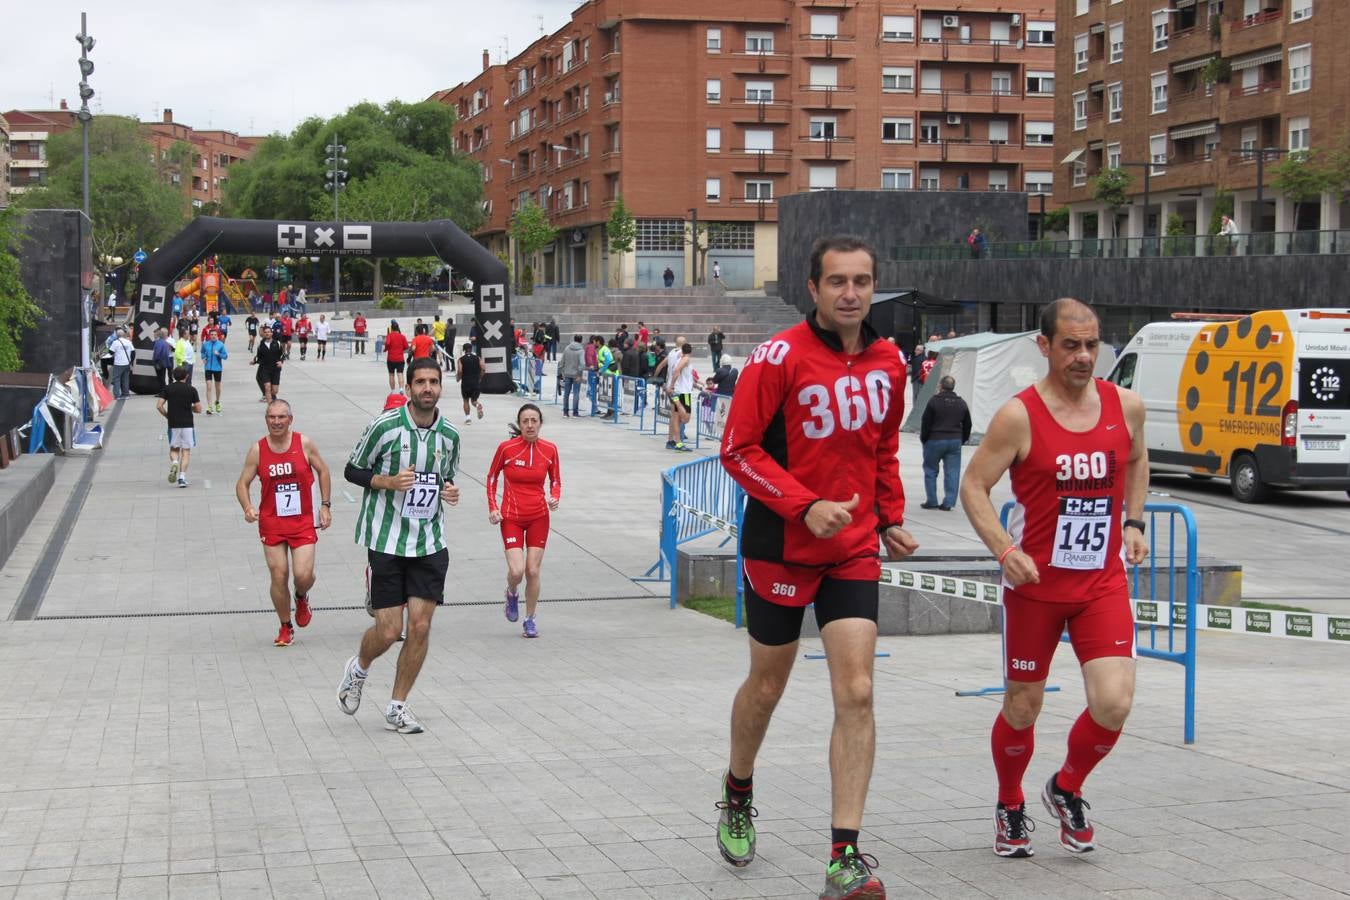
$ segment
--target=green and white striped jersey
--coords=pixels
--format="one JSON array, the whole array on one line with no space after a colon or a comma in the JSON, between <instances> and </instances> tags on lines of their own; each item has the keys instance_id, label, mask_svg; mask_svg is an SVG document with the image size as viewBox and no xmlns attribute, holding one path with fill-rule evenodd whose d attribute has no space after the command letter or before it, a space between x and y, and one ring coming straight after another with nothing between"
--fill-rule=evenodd
<instances>
[{"instance_id":1,"label":"green and white striped jersey","mask_svg":"<svg viewBox=\"0 0 1350 900\"><path fill-rule=\"evenodd\" d=\"M384 412L369 424L350 457L350 463L359 468L370 469L377 475L394 475L408 465L417 473L439 476L437 484L442 486L453 478L457 470L460 452L460 435L446 417L439 414L430 428L420 428L413 422L408 406ZM368 488L364 491L355 531L355 541L375 551L403 557L427 556L446 548L442 503L438 498L429 503L422 519L408 514L418 486L407 492Z\"/></svg>"}]
</instances>

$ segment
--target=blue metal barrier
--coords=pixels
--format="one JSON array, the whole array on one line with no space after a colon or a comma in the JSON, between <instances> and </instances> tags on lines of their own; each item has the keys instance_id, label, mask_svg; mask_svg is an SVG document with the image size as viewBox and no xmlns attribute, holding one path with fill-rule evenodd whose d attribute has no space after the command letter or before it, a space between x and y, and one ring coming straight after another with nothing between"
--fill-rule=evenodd
<instances>
[{"instance_id":1,"label":"blue metal barrier","mask_svg":"<svg viewBox=\"0 0 1350 900\"><path fill-rule=\"evenodd\" d=\"M662 472L661 556L657 564L650 571L669 572L670 588L670 608L676 608L678 583L676 572L678 545L716 532L738 534L745 503L745 493L726 473L718 457L709 457L680 464ZM737 610L737 627L740 626L740 595L738 587Z\"/></svg>"},{"instance_id":2,"label":"blue metal barrier","mask_svg":"<svg viewBox=\"0 0 1350 900\"><path fill-rule=\"evenodd\" d=\"M1134 601L1167 602L1172 611L1171 620L1165 623L1140 623L1136 615L1135 630L1136 652L1138 656L1179 663L1184 669L1184 743L1194 743L1195 726L1196 622L1199 587L1196 522L1189 508L1176 503L1145 503L1151 553L1145 563L1130 567L1131 611L1135 612ZM1014 503L1010 501L1003 506L1000 517L1005 529ZM1184 569L1177 565L1179 531L1184 543ZM1184 605L1178 604L1178 574L1183 579ZM1167 557L1164 565L1159 556L1159 543L1166 543ZM1184 646L1178 649L1178 625L1184 635ZM1148 646L1141 645L1141 633L1147 633ZM1160 567L1165 565L1165 572L1160 575ZM1158 645L1165 638L1165 647ZM1160 535L1160 520L1164 527Z\"/></svg>"},{"instance_id":3,"label":"blue metal barrier","mask_svg":"<svg viewBox=\"0 0 1350 900\"><path fill-rule=\"evenodd\" d=\"M693 414L695 431L694 447L699 448L703 439L720 443L731 402L731 396L708 391L700 391L696 397Z\"/></svg>"}]
</instances>

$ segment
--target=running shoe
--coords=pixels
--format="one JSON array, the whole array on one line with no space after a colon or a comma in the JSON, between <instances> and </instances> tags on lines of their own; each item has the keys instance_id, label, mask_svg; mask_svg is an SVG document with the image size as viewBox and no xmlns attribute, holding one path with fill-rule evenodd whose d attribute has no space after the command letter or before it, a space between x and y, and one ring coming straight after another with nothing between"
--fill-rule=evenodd
<instances>
[{"instance_id":1,"label":"running shoe","mask_svg":"<svg viewBox=\"0 0 1350 900\"><path fill-rule=\"evenodd\" d=\"M679 450L679 445L674 441L670 441L668 440L666 444L666 450Z\"/></svg>"},{"instance_id":2,"label":"running shoe","mask_svg":"<svg viewBox=\"0 0 1350 900\"><path fill-rule=\"evenodd\" d=\"M484 406L480 403L476 405L477 412L477 416L479 419L483 419L485 414Z\"/></svg>"},{"instance_id":3,"label":"running shoe","mask_svg":"<svg viewBox=\"0 0 1350 900\"><path fill-rule=\"evenodd\" d=\"M1060 842L1064 848L1073 853L1083 853L1094 850L1094 830L1085 813L1091 806L1078 794L1061 791L1053 774L1042 791L1042 801L1049 814L1058 820L1060 827Z\"/></svg>"},{"instance_id":4,"label":"running shoe","mask_svg":"<svg viewBox=\"0 0 1350 900\"><path fill-rule=\"evenodd\" d=\"M291 625L282 624L279 629L279 632L274 642L274 646L284 647L292 644L294 636L294 629Z\"/></svg>"},{"instance_id":5,"label":"running shoe","mask_svg":"<svg viewBox=\"0 0 1350 900\"><path fill-rule=\"evenodd\" d=\"M218 401L215 405L215 412L217 415L222 414L222 406Z\"/></svg>"},{"instance_id":6,"label":"running shoe","mask_svg":"<svg viewBox=\"0 0 1350 900\"><path fill-rule=\"evenodd\" d=\"M509 590L505 592L505 602L504 611L505 617L508 621L513 623L519 620L519 598L518 593L514 593Z\"/></svg>"},{"instance_id":7,"label":"running shoe","mask_svg":"<svg viewBox=\"0 0 1350 900\"><path fill-rule=\"evenodd\" d=\"M308 597L303 597L297 596L295 599L295 625L302 628L306 627L312 621L312 612L309 603Z\"/></svg>"},{"instance_id":8,"label":"running shoe","mask_svg":"<svg viewBox=\"0 0 1350 900\"><path fill-rule=\"evenodd\" d=\"M425 732L423 726L416 720L407 704L392 706L387 709L385 715L385 726L387 730L396 731L401 734L416 734Z\"/></svg>"},{"instance_id":9,"label":"running shoe","mask_svg":"<svg viewBox=\"0 0 1350 900\"><path fill-rule=\"evenodd\" d=\"M357 676L356 671L358 663L358 656L353 656L348 661L344 669L344 674L337 693L337 698L339 705L343 712L349 715L354 715L358 710L361 700L362 692L367 676Z\"/></svg>"},{"instance_id":10,"label":"running shoe","mask_svg":"<svg viewBox=\"0 0 1350 900\"><path fill-rule=\"evenodd\" d=\"M214 415L214 409L212 405L208 404L206 407L205 412L208 415Z\"/></svg>"},{"instance_id":11,"label":"running shoe","mask_svg":"<svg viewBox=\"0 0 1350 900\"><path fill-rule=\"evenodd\" d=\"M189 486L189 482L185 475L180 474L177 480L177 484L179 488L186 488Z\"/></svg>"},{"instance_id":12,"label":"running shoe","mask_svg":"<svg viewBox=\"0 0 1350 900\"><path fill-rule=\"evenodd\" d=\"M1018 858L1025 858L1035 855L1030 840L1030 832L1035 831L1035 822L1026 816L1025 803L1009 807L999 802L994 817L996 828L994 852L1001 857Z\"/></svg>"},{"instance_id":13,"label":"running shoe","mask_svg":"<svg viewBox=\"0 0 1350 900\"><path fill-rule=\"evenodd\" d=\"M753 818L757 816L757 810L749 803L749 798L743 803L732 803L729 799L723 775L723 800L715 805L720 811L717 834L717 844L722 857L730 864L736 867L745 867L754 859L756 836Z\"/></svg>"},{"instance_id":14,"label":"running shoe","mask_svg":"<svg viewBox=\"0 0 1350 900\"><path fill-rule=\"evenodd\" d=\"M179 469L179 463L176 461L172 461L169 470L168 479L167 479L170 484L174 484L177 480Z\"/></svg>"},{"instance_id":15,"label":"running shoe","mask_svg":"<svg viewBox=\"0 0 1350 900\"><path fill-rule=\"evenodd\" d=\"M466 415L464 420L464 424L471 424L472 422L472 417L468 415Z\"/></svg>"},{"instance_id":16,"label":"running shoe","mask_svg":"<svg viewBox=\"0 0 1350 900\"><path fill-rule=\"evenodd\" d=\"M819 895L820 900L885 900L886 896L884 886L880 879L870 873L877 865L877 860L869 854L860 853L850 845L841 856L831 861L827 867L825 886Z\"/></svg>"},{"instance_id":17,"label":"running shoe","mask_svg":"<svg viewBox=\"0 0 1350 900\"><path fill-rule=\"evenodd\" d=\"M523 636L526 638L538 638L537 628L533 617L528 617L524 620L523 627Z\"/></svg>"}]
</instances>

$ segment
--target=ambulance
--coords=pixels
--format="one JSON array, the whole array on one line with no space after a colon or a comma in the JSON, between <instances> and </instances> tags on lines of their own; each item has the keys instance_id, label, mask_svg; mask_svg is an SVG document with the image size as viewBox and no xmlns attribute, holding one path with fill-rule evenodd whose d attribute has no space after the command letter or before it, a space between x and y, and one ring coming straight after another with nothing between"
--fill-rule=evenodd
<instances>
[{"instance_id":1,"label":"ambulance","mask_svg":"<svg viewBox=\"0 0 1350 900\"><path fill-rule=\"evenodd\" d=\"M1350 490L1350 309L1285 309L1230 316L1178 315L1172 321L1147 324L1123 347L1107 380L1140 393L1146 408L1145 434L1151 470L1229 479L1233 496L1245 503L1261 502L1274 489L1313 490Z\"/></svg>"}]
</instances>

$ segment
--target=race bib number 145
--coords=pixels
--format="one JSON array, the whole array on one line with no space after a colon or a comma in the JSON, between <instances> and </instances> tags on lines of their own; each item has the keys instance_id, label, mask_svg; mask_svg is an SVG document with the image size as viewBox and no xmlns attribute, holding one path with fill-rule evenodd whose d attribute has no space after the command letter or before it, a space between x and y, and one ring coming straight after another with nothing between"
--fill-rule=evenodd
<instances>
[{"instance_id":1,"label":"race bib number 145","mask_svg":"<svg viewBox=\"0 0 1350 900\"><path fill-rule=\"evenodd\" d=\"M1113 519L1112 512L1112 497L1091 498L1061 497L1060 502L1060 513L1057 519L1050 564L1058 568L1082 570L1097 570L1105 567Z\"/></svg>"}]
</instances>

